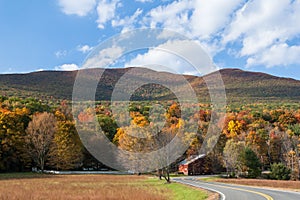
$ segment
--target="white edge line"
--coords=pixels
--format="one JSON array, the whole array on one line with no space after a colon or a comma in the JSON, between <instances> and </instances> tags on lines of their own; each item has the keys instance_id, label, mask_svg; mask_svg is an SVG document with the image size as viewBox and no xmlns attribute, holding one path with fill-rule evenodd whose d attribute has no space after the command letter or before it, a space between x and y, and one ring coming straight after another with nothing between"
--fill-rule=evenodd
<instances>
[{"instance_id":1,"label":"white edge line","mask_svg":"<svg viewBox=\"0 0 300 200\"><path fill-rule=\"evenodd\" d=\"M288 193L300 195L300 191L286 190L284 190L280 188L261 187L248 185L233 184L220 182L215 182L218 184L222 186L222 185L225 186L234 187L232 188L237 187L241 187L242 189L246 188L251 189L263 190L267 190L273 192L277 192ZM210 184L212 183L208 183L206 184ZM243 187L245 188L242 188Z\"/></svg>"},{"instance_id":2,"label":"white edge line","mask_svg":"<svg viewBox=\"0 0 300 200\"><path fill-rule=\"evenodd\" d=\"M219 194L221 195L221 200L225 200L226 199L225 195L221 192L217 190L210 188L194 184L187 182L186 182L179 180L174 180L172 181L176 182L192 186L199 188L205 189Z\"/></svg>"}]
</instances>

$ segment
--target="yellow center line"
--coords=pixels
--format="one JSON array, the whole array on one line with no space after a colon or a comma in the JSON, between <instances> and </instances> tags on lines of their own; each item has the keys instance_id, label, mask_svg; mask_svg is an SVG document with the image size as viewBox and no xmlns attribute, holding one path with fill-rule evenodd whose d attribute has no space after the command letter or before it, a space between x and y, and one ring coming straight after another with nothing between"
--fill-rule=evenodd
<instances>
[{"instance_id":1,"label":"yellow center line","mask_svg":"<svg viewBox=\"0 0 300 200\"><path fill-rule=\"evenodd\" d=\"M260 195L264 197L268 200L273 200L273 199L272 197L268 195L263 193L250 190L239 188L232 187L220 185L216 185L216 186L224 188L236 190L248 192Z\"/></svg>"}]
</instances>

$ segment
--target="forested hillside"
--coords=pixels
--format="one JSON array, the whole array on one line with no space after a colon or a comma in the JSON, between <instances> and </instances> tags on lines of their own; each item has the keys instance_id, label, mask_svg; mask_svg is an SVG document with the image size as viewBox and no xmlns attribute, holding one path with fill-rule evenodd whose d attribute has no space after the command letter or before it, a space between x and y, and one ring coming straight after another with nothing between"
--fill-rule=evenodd
<instances>
[{"instance_id":1,"label":"forested hillside","mask_svg":"<svg viewBox=\"0 0 300 200\"><path fill-rule=\"evenodd\" d=\"M300 100L300 81L292 79L277 77L262 73L250 72L244 71L237 69L224 69L220 71L225 85L228 102L249 102L258 101L262 102L279 101L283 101L288 102ZM0 95L5 96L28 97L36 97L40 99L72 99L73 84L76 77L77 71L44 71L25 74L16 74L0 75ZM100 80L96 95L97 100L109 100L114 87L117 82L129 69L106 69ZM132 99L137 100L168 100L176 98L171 91L159 85L145 86L136 91L133 95ZM208 96L207 87L202 77L192 76L185 76L200 98ZM178 75L167 73L163 73L166 79L174 81L174 84L180 84L178 81ZM152 70L146 69L140 69L143 73L153 72ZM131 78L138 79L138 75ZM203 101L209 101L209 99L203 99ZM92 69L95 70L104 70L102 69Z\"/></svg>"},{"instance_id":2,"label":"forested hillside","mask_svg":"<svg viewBox=\"0 0 300 200\"><path fill-rule=\"evenodd\" d=\"M176 171L180 161L198 154L205 139L212 116L218 114L213 112L209 103L201 102L189 105L189 109L197 107L200 109L184 120L181 114L181 108L175 100L175 96L166 88L156 85L147 85L136 91L127 111L131 118L129 124L119 127L116 120L123 118L117 116L112 110L110 101L97 101L95 106L75 111L73 116L71 112L71 100L72 88L77 72L37 72L28 74L0 75L1 90L0 101L0 171L25 171L35 167L42 169L54 169L61 170L93 168L98 169L105 167L93 157L85 148L81 142L75 127L76 123L89 123L95 112L98 121L107 138L116 146L130 152L149 152L161 142L164 144L169 142L177 131L182 131L189 122L196 131L190 132L183 132L182 139L189 142L189 147L180 158L170 166L170 171ZM224 125L217 123L221 130L217 145L206 157L205 173L215 173L226 172L233 176L245 176L251 178L260 177L263 170L272 170L268 178L281 179L299 179L300 173L300 107L297 100L300 96L300 82L296 80L276 77L261 73L256 73L233 69L226 69L220 71L224 81L229 102L226 108L226 117L224 121ZM122 75L129 69L111 69L105 71L104 75L100 81L96 95L97 99L109 100L114 86ZM208 96L203 78L194 76L185 76L200 97ZM164 127L157 127L151 120L150 114L156 114L158 118L165 122ZM164 73L164 77L181 87L176 74ZM43 137L42 155L35 153L42 148L35 141L42 133L51 137ZM129 133L139 132L144 130L145 138L133 138ZM159 104L166 112L152 112L153 106ZM152 130L159 130L155 137L150 134ZM133 74L130 78L139 78L138 74ZM143 68L140 73L149 71ZM136 166L123 166L130 169ZM275 174L276 169L282 174ZM115 160L125 159L116 157ZM122 108L121 103L118 108Z\"/></svg>"}]
</instances>

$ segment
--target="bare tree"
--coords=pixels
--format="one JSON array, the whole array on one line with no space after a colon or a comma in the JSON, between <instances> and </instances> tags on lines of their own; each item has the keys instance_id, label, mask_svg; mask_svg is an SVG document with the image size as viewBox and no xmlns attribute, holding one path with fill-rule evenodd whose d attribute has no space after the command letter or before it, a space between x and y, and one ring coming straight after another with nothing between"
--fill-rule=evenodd
<instances>
[{"instance_id":1,"label":"bare tree","mask_svg":"<svg viewBox=\"0 0 300 200\"><path fill-rule=\"evenodd\" d=\"M45 162L49 153L50 147L52 145L53 141L54 134L56 130L56 120L53 114L45 112L43 113L34 115L32 121L30 122L26 131L27 133L26 140L26 144L27 142L29 152L33 160L40 168L43 173L44 169Z\"/></svg>"}]
</instances>

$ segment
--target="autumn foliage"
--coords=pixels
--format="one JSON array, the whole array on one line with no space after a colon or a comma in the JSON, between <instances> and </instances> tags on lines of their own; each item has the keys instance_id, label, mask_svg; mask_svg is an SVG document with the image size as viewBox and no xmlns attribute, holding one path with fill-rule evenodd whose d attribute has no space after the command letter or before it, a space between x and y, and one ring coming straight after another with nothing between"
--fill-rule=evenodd
<instances>
[{"instance_id":1,"label":"autumn foliage","mask_svg":"<svg viewBox=\"0 0 300 200\"><path fill-rule=\"evenodd\" d=\"M157 112L151 113L151 109L157 102L134 102L130 104L128 112L130 118L127 124L119 127L117 120L126 121L126 117L123 112L118 116L112 112L110 102L97 102L95 106L74 112L74 119L71 112L70 103L66 101L54 103L43 102L32 99L0 98L0 171L26 171L36 166L42 168L38 161L34 158L28 146L28 139L33 131L33 125L38 117L44 115L41 113L48 113L46 119L38 127L42 128L49 121L49 116L54 117L53 124L53 135L49 138L50 142L47 154L44 161L45 169L56 169L60 170L90 168L99 168L103 165L89 154L82 144L75 127L76 123L90 124L92 122L98 122L106 137L116 146L127 151L136 152L148 152L158 148L159 144L167 144L182 130L189 124L194 131L186 131L182 133L182 139L189 142L189 147L184 154L174 163L164 170L176 171L178 163L182 160L199 154L206 137L214 113L209 104L188 105L190 109L198 106L199 110L183 120L180 104L172 101L160 102L160 106L165 110L161 113ZM228 106L225 119L221 120L215 125L222 128L212 151L207 154L210 165L215 173L225 171L229 173L233 172L237 176L245 176L252 172L251 166L260 166L258 171L270 170L273 163L280 163L291 170L290 178L298 181L300 173L300 107L292 104L277 105L259 104ZM241 156L250 156L254 163L247 163ZM160 120L154 123L151 118L151 114Z\"/></svg>"}]
</instances>

